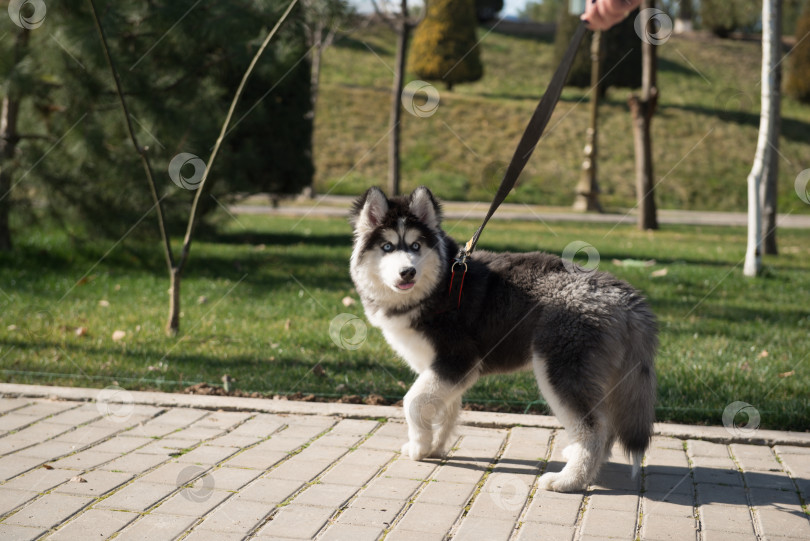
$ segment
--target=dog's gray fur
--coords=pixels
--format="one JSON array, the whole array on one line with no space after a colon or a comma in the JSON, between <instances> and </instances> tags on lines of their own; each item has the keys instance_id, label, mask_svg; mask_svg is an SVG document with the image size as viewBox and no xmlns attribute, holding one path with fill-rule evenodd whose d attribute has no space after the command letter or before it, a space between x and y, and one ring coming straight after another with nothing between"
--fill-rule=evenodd
<instances>
[{"instance_id":1,"label":"dog's gray fur","mask_svg":"<svg viewBox=\"0 0 810 541\"><path fill-rule=\"evenodd\" d=\"M381 190L372 187L356 203L350 219L354 229L354 248L349 269L370 323L381 328L389 343L419 376L403 400L410 436L401 451L415 460L442 454L459 412L462 394L483 375L533 367L541 393L568 433L570 443L563 455L569 460L561 472L543 474L539 487L559 491L583 490L594 479L617 438L633 461L635 474L652 435L656 384L653 362L658 343L655 318L641 294L630 285L606 273L587 270L545 253L494 253L477 250L470 260L458 308L459 271L450 292L451 264L459 246L441 230L441 207L428 189L421 186L408 197L387 198Z\"/></svg>"}]
</instances>

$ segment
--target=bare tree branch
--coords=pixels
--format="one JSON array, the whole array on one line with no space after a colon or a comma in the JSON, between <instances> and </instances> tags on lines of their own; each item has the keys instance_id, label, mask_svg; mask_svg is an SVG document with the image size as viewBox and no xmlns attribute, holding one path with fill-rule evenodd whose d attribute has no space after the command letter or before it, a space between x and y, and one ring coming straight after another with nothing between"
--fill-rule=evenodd
<instances>
[{"instance_id":1,"label":"bare tree branch","mask_svg":"<svg viewBox=\"0 0 810 541\"><path fill-rule=\"evenodd\" d=\"M117 93L124 113L127 129L134 147L141 159L146 175L150 190L156 210L161 237L163 244L165 258L170 275L174 267L174 258L168 233L166 229L163 209L157 193L157 189L151 165L145 148L139 145L130 119L130 115L123 92L120 77L112 59L105 33L101 24L95 4L93 0L89 0L95 24L101 40L103 50L114 79Z\"/></svg>"},{"instance_id":2,"label":"bare tree branch","mask_svg":"<svg viewBox=\"0 0 810 541\"><path fill-rule=\"evenodd\" d=\"M199 202L203 193L212 167L226 133L239 99L241 96L247 81L260 57L296 4L298 0L292 0L286 10L260 46L247 69L237 89L211 154L207 162L204 174L195 194L180 256L176 270L181 274L187 260L192 240L193 231L196 225L196 219Z\"/></svg>"}]
</instances>

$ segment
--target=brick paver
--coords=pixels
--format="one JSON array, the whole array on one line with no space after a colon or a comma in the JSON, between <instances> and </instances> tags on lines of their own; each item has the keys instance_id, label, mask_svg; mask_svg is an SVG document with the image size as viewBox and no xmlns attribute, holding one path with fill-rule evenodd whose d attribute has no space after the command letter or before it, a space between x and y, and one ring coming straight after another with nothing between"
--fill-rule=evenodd
<instances>
[{"instance_id":1,"label":"brick paver","mask_svg":"<svg viewBox=\"0 0 810 541\"><path fill-rule=\"evenodd\" d=\"M491 541L640 539L649 541L749 539L782 539L787 541L810 538L810 520L802 504L810 499L810 445L759 445L757 439L728 444L694 438L655 437L640 475L633 480L619 448L589 489L568 495L537 490L538 475L563 467L561 451L568 442L565 433L554 428L460 426L446 456L416 463L398 454L408 430L400 415L347 418L320 414L288 414L131 404L108 405L76 401L0 397L0 539L35 539L175 539L199 541L315 539L321 541L348 540L481 540Z\"/></svg>"}]
</instances>

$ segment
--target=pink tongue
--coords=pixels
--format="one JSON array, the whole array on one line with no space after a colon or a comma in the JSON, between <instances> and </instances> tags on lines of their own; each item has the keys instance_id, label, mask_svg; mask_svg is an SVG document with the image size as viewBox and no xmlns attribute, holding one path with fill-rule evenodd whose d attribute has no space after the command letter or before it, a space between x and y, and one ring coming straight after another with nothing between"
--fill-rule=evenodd
<instances>
[{"instance_id":1,"label":"pink tongue","mask_svg":"<svg viewBox=\"0 0 810 541\"><path fill-rule=\"evenodd\" d=\"M399 284L397 287L404 290L412 288L414 285L414 283L402 283L404 284Z\"/></svg>"}]
</instances>

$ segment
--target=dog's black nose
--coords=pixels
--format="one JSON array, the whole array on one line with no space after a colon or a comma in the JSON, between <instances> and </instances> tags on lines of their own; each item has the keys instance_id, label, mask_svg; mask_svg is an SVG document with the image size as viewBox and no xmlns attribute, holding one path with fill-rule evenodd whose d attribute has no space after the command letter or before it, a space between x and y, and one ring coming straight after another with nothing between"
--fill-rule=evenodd
<instances>
[{"instance_id":1,"label":"dog's black nose","mask_svg":"<svg viewBox=\"0 0 810 541\"><path fill-rule=\"evenodd\" d=\"M415 277L416 271L415 267L406 267L401 269L399 273L401 278L404 280L411 280Z\"/></svg>"}]
</instances>

